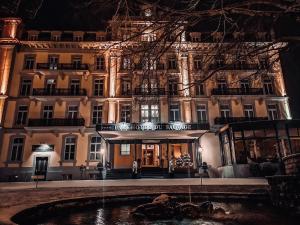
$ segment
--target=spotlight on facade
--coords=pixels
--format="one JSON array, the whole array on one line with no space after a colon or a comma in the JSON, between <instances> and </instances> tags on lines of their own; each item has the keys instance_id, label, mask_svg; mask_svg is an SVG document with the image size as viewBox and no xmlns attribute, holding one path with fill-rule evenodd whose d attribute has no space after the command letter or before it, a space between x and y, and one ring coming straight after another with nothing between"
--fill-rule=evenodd
<instances>
[{"instance_id":1,"label":"spotlight on facade","mask_svg":"<svg viewBox=\"0 0 300 225\"><path fill-rule=\"evenodd\" d=\"M199 146L198 151L200 153L204 152L202 151L204 150L202 146Z\"/></svg>"}]
</instances>

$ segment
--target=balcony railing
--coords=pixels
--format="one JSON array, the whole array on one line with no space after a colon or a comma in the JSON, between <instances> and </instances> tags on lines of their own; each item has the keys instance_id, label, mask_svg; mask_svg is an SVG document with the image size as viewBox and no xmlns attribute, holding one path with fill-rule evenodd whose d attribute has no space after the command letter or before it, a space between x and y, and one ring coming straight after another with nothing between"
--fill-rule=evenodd
<instances>
[{"instance_id":1,"label":"balcony railing","mask_svg":"<svg viewBox=\"0 0 300 225\"><path fill-rule=\"evenodd\" d=\"M35 96L87 96L87 90L85 89L62 89L56 88L58 89L33 89L32 95Z\"/></svg>"},{"instance_id":2,"label":"balcony railing","mask_svg":"<svg viewBox=\"0 0 300 225\"><path fill-rule=\"evenodd\" d=\"M214 95L263 95L264 93L262 88L226 88L222 89L212 89L212 90L211 94Z\"/></svg>"},{"instance_id":3,"label":"balcony railing","mask_svg":"<svg viewBox=\"0 0 300 225\"><path fill-rule=\"evenodd\" d=\"M161 95L165 95L166 93L165 94L165 89L163 88L135 88L134 95L152 96L156 96L156 95L160 96Z\"/></svg>"},{"instance_id":4,"label":"balcony railing","mask_svg":"<svg viewBox=\"0 0 300 225\"><path fill-rule=\"evenodd\" d=\"M201 123L185 123L181 122L165 123L149 123L145 122L147 123L129 123L109 124L99 124L96 126L96 130L99 131L151 131L155 130L160 131L164 131L183 130L209 130L210 128L209 123L205 122Z\"/></svg>"},{"instance_id":5,"label":"balcony railing","mask_svg":"<svg viewBox=\"0 0 300 225\"><path fill-rule=\"evenodd\" d=\"M29 119L28 122L28 126L31 127L39 127L56 126L84 126L85 124L85 120L82 118L75 118L71 119L67 118L54 118L50 119Z\"/></svg>"},{"instance_id":6,"label":"balcony railing","mask_svg":"<svg viewBox=\"0 0 300 225\"><path fill-rule=\"evenodd\" d=\"M41 63L37 63L37 69L44 70L87 70L89 69L89 65L87 64L82 64L64 63L57 64Z\"/></svg>"},{"instance_id":7,"label":"balcony railing","mask_svg":"<svg viewBox=\"0 0 300 225\"><path fill-rule=\"evenodd\" d=\"M147 69L147 66L140 63L139 64L135 64L134 67L135 70L163 70L165 69L165 65L161 63L157 64L152 66L152 69L150 65Z\"/></svg>"},{"instance_id":8,"label":"balcony railing","mask_svg":"<svg viewBox=\"0 0 300 225\"><path fill-rule=\"evenodd\" d=\"M268 119L268 117L225 117L227 118L223 117L218 117L216 118L215 119L215 124L224 124L240 122L259 121L269 120Z\"/></svg>"},{"instance_id":9,"label":"balcony railing","mask_svg":"<svg viewBox=\"0 0 300 225\"><path fill-rule=\"evenodd\" d=\"M233 64L211 64L209 67L210 70L259 70L260 68L261 67L257 64L243 64L235 63Z\"/></svg>"}]
</instances>

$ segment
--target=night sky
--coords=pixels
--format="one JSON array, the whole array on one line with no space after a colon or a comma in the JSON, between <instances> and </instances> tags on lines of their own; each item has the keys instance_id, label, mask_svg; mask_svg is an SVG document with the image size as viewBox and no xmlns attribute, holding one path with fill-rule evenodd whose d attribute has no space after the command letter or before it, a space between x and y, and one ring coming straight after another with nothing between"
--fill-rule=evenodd
<instances>
[{"instance_id":1,"label":"night sky","mask_svg":"<svg viewBox=\"0 0 300 225\"><path fill-rule=\"evenodd\" d=\"M27 28L46 29L76 30L100 30L105 28L107 20L110 19L114 11L114 7L111 3L104 7L99 7L99 9L91 11L89 8L81 7L83 8L75 8L70 4L70 0L45 0L44 4L34 20L27 20L26 23ZM282 54L282 65L285 76L285 80L288 94L290 98L290 104L293 118L300 118L300 44L292 44L289 51ZM288 19L282 22L277 30L280 33L289 33L300 36L300 28L299 24L295 23ZM71 0L74 1L80 1L78 0Z\"/></svg>"}]
</instances>

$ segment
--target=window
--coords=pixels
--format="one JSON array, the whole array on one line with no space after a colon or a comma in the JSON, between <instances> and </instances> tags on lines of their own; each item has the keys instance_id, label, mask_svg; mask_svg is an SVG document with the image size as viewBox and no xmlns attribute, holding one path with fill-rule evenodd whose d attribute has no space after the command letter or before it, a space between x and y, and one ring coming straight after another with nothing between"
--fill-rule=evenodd
<instances>
[{"instance_id":1,"label":"window","mask_svg":"<svg viewBox=\"0 0 300 225\"><path fill-rule=\"evenodd\" d=\"M76 142L76 138L74 137L67 137L65 138L64 151L64 160L74 160L75 158Z\"/></svg>"},{"instance_id":2,"label":"window","mask_svg":"<svg viewBox=\"0 0 300 225\"><path fill-rule=\"evenodd\" d=\"M249 104L245 104L244 107L244 113L245 117L249 118L253 118L254 116L254 114L253 105Z\"/></svg>"},{"instance_id":3,"label":"window","mask_svg":"<svg viewBox=\"0 0 300 225\"><path fill-rule=\"evenodd\" d=\"M122 156L126 156L130 155L130 144L121 144L120 147L120 155Z\"/></svg>"},{"instance_id":4,"label":"window","mask_svg":"<svg viewBox=\"0 0 300 225\"><path fill-rule=\"evenodd\" d=\"M66 116L70 119L74 119L78 118L78 106L76 105L69 105L68 110L68 116Z\"/></svg>"},{"instance_id":5,"label":"window","mask_svg":"<svg viewBox=\"0 0 300 225\"><path fill-rule=\"evenodd\" d=\"M128 57L123 57L123 68L124 70L128 70L131 69L131 59Z\"/></svg>"},{"instance_id":6,"label":"window","mask_svg":"<svg viewBox=\"0 0 300 225\"><path fill-rule=\"evenodd\" d=\"M53 40L51 41L60 41L61 37L61 36L57 34L53 34L55 35L52 35L51 39Z\"/></svg>"},{"instance_id":7,"label":"window","mask_svg":"<svg viewBox=\"0 0 300 225\"><path fill-rule=\"evenodd\" d=\"M94 96L103 96L104 94L104 80L102 79L95 79L94 82Z\"/></svg>"},{"instance_id":8,"label":"window","mask_svg":"<svg viewBox=\"0 0 300 225\"><path fill-rule=\"evenodd\" d=\"M105 41L105 36L101 35L97 35L96 37L96 41Z\"/></svg>"},{"instance_id":9,"label":"window","mask_svg":"<svg viewBox=\"0 0 300 225\"><path fill-rule=\"evenodd\" d=\"M28 56L25 56L24 65L24 69L29 70L30 70L34 69L35 65L35 56L29 55L31 56L26 55Z\"/></svg>"},{"instance_id":10,"label":"window","mask_svg":"<svg viewBox=\"0 0 300 225\"><path fill-rule=\"evenodd\" d=\"M270 104L266 107L268 108L268 112L269 118L270 120L274 120L279 119L278 111L277 109L277 105L275 104Z\"/></svg>"},{"instance_id":11,"label":"window","mask_svg":"<svg viewBox=\"0 0 300 225\"><path fill-rule=\"evenodd\" d=\"M70 88L72 96L73 95L78 95L80 91L80 79L71 79L70 84Z\"/></svg>"},{"instance_id":12,"label":"window","mask_svg":"<svg viewBox=\"0 0 300 225\"><path fill-rule=\"evenodd\" d=\"M121 93L123 96L127 96L130 95L131 91L131 83L129 79L123 79L122 82L121 89Z\"/></svg>"},{"instance_id":13,"label":"window","mask_svg":"<svg viewBox=\"0 0 300 225\"><path fill-rule=\"evenodd\" d=\"M180 121L180 114L179 105L177 104L171 104L170 107L170 116L169 121Z\"/></svg>"},{"instance_id":14,"label":"window","mask_svg":"<svg viewBox=\"0 0 300 225\"><path fill-rule=\"evenodd\" d=\"M72 60L73 69L80 69L81 67L82 61L82 57L80 56L74 56L73 55Z\"/></svg>"},{"instance_id":15,"label":"window","mask_svg":"<svg viewBox=\"0 0 300 225\"><path fill-rule=\"evenodd\" d=\"M215 61L216 65L221 67L225 65L225 60L224 56L216 56Z\"/></svg>"},{"instance_id":16,"label":"window","mask_svg":"<svg viewBox=\"0 0 300 225\"><path fill-rule=\"evenodd\" d=\"M93 105L92 118L92 124L94 125L102 123L102 116L103 106L101 105L95 105L94 107Z\"/></svg>"},{"instance_id":17,"label":"window","mask_svg":"<svg viewBox=\"0 0 300 225\"><path fill-rule=\"evenodd\" d=\"M194 59L194 69L199 70L201 70L202 66L202 62L201 58L197 57Z\"/></svg>"},{"instance_id":18,"label":"window","mask_svg":"<svg viewBox=\"0 0 300 225\"><path fill-rule=\"evenodd\" d=\"M171 80L169 80L169 95L178 95L178 81L173 79Z\"/></svg>"},{"instance_id":19,"label":"window","mask_svg":"<svg viewBox=\"0 0 300 225\"><path fill-rule=\"evenodd\" d=\"M104 56L97 56L96 59L96 70L105 70L105 60Z\"/></svg>"},{"instance_id":20,"label":"window","mask_svg":"<svg viewBox=\"0 0 300 225\"><path fill-rule=\"evenodd\" d=\"M16 125L25 125L27 123L28 107L29 106L21 105L18 108L16 123Z\"/></svg>"},{"instance_id":21,"label":"window","mask_svg":"<svg viewBox=\"0 0 300 225\"><path fill-rule=\"evenodd\" d=\"M37 41L38 39L38 34L29 34L28 36L28 40L31 41Z\"/></svg>"},{"instance_id":22,"label":"window","mask_svg":"<svg viewBox=\"0 0 300 225\"><path fill-rule=\"evenodd\" d=\"M101 160L101 138L99 137L92 137L90 143L90 152L89 159L92 160Z\"/></svg>"},{"instance_id":23,"label":"window","mask_svg":"<svg viewBox=\"0 0 300 225\"><path fill-rule=\"evenodd\" d=\"M217 80L217 86L218 90L226 90L227 88L227 84L225 79L221 79Z\"/></svg>"},{"instance_id":24,"label":"window","mask_svg":"<svg viewBox=\"0 0 300 225\"><path fill-rule=\"evenodd\" d=\"M55 92L56 86L56 80L54 79L47 79L46 82L46 87L47 93L52 94L56 93Z\"/></svg>"},{"instance_id":25,"label":"window","mask_svg":"<svg viewBox=\"0 0 300 225\"><path fill-rule=\"evenodd\" d=\"M158 122L159 120L159 110L158 105L141 105L141 121L144 122Z\"/></svg>"},{"instance_id":26,"label":"window","mask_svg":"<svg viewBox=\"0 0 300 225\"><path fill-rule=\"evenodd\" d=\"M191 41L194 42L201 42L201 37L199 36L193 36L192 38L191 36Z\"/></svg>"},{"instance_id":27,"label":"window","mask_svg":"<svg viewBox=\"0 0 300 225\"><path fill-rule=\"evenodd\" d=\"M263 86L264 88L264 92L266 95L270 95L274 94L273 84L271 80L269 79L265 79L264 82Z\"/></svg>"},{"instance_id":28,"label":"window","mask_svg":"<svg viewBox=\"0 0 300 225\"><path fill-rule=\"evenodd\" d=\"M30 79L22 79L21 84L20 95L23 96L29 96L31 94L32 80Z\"/></svg>"},{"instance_id":29,"label":"window","mask_svg":"<svg viewBox=\"0 0 300 225\"><path fill-rule=\"evenodd\" d=\"M131 115L130 116L131 112L130 107L132 106L128 105L122 105L121 110L121 122L123 122L130 123L130 119Z\"/></svg>"},{"instance_id":30,"label":"window","mask_svg":"<svg viewBox=\"0 0 300 225\"><path fill-rule=\"evenodd\" d=\"M22 160L22 156L24 143L24 138L18 137L19 138L14 138L12 141L11 150L10 161L20 161Z\"/></svg>"},{"instance_id":31,"label":"window","mask_svg":"<svg viewBox=\"0 0 300 225\"><path fill-rule=\"evenodd\" d=\"M240 81L240 86L243 92L247 92L250 88L250 83L248 79L244 79Z\"/></svg>"},{"instance_id":32,"label":"window","mask_svg":"<svg viewBox=\"0 0 300 225\"><path fill-rule=\"evenodd\" d=\"M220 107L220 113L222 118L226 118L230 117L230 109L228 104L221 104Z\"/></svg>"},{"instance_id":33,"label":"window","mask_svg":"<svg viewBox=\"0 0 300 225\"><path fill-rule=\"evenodd\" d=\"M83 37L80 35L75 35L74 37L74 41L79 41L77 42L83 41Z\"/></svg>"},{"instance_id":34,"label":"window","mask_svg":"<svg viewBox=\"0 0 300 225\"><path fill-rule=\"evenodd\" d=\"M59 57L54 55L50 55L52 56L49 56L48 61L49 65L49 69L52 70L57 70L58 68L59 61Z\"/></svg>"},{"instance_id":35,"label":"window","mask_svg":"<svg viewBox=\"0 0 300 225\"><path fill-rule=\"evenodd\" d=\"M197 111L198 123L207 123L207 112L206 105L204 104L199 104L201 105L197 105Z\"/></svg>"},{"instance_id":36,"label":"window","mask_svg":"<svg viewBox=\"0 0 300 225\"><path fill-rule=\"evenodd\" d=\"M52 119L53 117L53 106L51 105L45 105L43 109L43 118L46 119Z\"/></svg>"},{"instance_id":37,"label":"window","mask_svg":"<svg viewBox=\"0 0 300 225\"><path fill-rule=\"evenodd\" d=\"M198 81L198 83L197 81L195 86L196 92L196 96L199 96L204 95L204 84L203 83Z\"/></svg>"},{"instance_id":38,"label":"window","mask_svg":"<svg viewBox=\"0 0 300 225\"><path fill-rule=\"evenodd\" d=\"M172 70L176 70L177 68L177 62L176 58L170 58L168 61L168 69Z\"/></svg>"}]
</instances>

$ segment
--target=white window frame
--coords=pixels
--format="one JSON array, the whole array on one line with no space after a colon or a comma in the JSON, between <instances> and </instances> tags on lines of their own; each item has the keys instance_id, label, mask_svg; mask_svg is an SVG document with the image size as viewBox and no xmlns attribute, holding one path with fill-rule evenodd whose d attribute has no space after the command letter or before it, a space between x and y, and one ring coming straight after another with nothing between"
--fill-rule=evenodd
<instances>
[{"instance_id":1,"label":"white window frame","mask_svg":"<svg viewBox=\"0 0 300 225\"><path fill-rule=\"evenodd\" d=\"M120 144L120 155L123 156L130 156L131 153L130 144Z\"/></svg>"}]
</instances>

